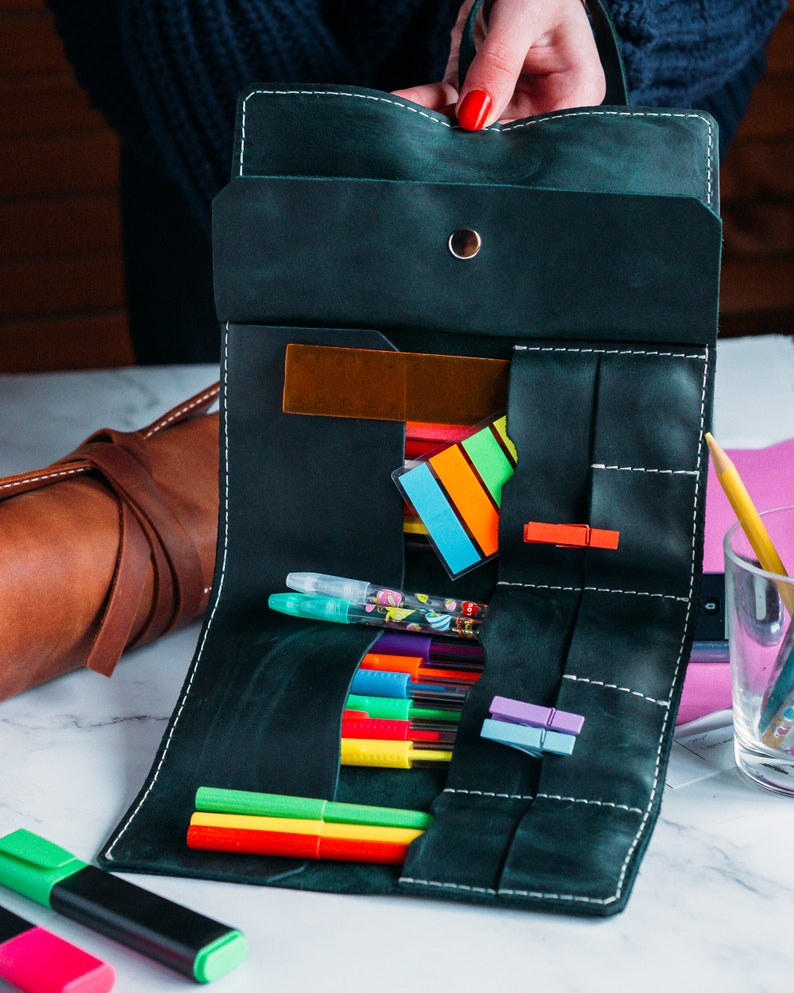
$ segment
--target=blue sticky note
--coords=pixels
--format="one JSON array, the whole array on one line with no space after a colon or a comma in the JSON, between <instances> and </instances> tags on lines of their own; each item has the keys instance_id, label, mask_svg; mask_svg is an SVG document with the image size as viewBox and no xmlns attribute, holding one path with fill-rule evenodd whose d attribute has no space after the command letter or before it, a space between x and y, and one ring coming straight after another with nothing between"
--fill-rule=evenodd
<instances>
[{"instance_id":1,"label":"blue sticky note","mask_svg":"<svg viewBox=\"0 0 794 993\"><path fill-rule=\"evenodd\" d=\"M464 529L451 507L443 491L426 463L422 463L400 476L399 483L406 497L423 522L433 543L451 575L456 575L479 563L481 556Z\"/></svg>"}]
</instances>

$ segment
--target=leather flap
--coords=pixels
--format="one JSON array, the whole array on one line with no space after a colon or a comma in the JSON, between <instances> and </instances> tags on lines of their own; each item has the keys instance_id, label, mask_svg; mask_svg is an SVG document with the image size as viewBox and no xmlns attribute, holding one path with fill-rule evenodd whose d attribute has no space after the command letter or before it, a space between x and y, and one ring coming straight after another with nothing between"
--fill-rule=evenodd
<instances>
[{"instance_id":1,"label":"leather flap","mask_svg":"<svg viewBox=\"0 0 794 993\"><path fill-rule=\"evenodd\" d=\"M562 190L692 196L719 212L717 125L708 114L700 110L612 107L578 108L494 126L479 132L467 132L443 115L380 91L349 87L256 85L239 97L233 176L356 178L436 183L487 183Z\"/></svg>"},{"instance_id":2,"label":"leather flap","mask_svg":"<svg viewBox=\"0 0 794 993\"><path fill-rule=\"evenodd\" d=\"M214 213L215 285L217 311L222 321L288 325L396 328L522 337L539 328L560 339L607 335L619 340L704 343L713 335L717 321L720 221L695 197L560 191L513 186L481 186L481 195L472 185L336 179L238 178L216 198ZM473 258L457 259L447 246L451 233L461 228L475 229L483 241Z\"/></svg>"}]
</instances>

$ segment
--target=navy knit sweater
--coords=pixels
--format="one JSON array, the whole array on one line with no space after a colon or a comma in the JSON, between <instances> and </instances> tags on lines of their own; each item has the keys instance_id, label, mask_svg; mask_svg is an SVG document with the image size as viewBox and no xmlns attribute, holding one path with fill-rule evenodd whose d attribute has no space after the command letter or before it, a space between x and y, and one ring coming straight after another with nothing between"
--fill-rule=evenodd
<instances>
[{"instance_id":1,"label":"navy knit sweater","mask_svg":"<svg viewBox=\"0 0 794 993\"><path fill-rule=\"evenodd\" d=\"M389 90L440 79L447 60L450 28L462 0L80 0L48 0L77 76L95 104L130 147L178 183L197 216L208 226L210 201L228 178L237 93L252 82L322 82L369 86ZM735 127L749 89L762 64L758 58L786 0L608 0L622 43L633 104L715 108L708 102L719 92L723 111L728 86L727 130ZM748 64L760 67L748 74Z\"/></svg>"}]
</instances>

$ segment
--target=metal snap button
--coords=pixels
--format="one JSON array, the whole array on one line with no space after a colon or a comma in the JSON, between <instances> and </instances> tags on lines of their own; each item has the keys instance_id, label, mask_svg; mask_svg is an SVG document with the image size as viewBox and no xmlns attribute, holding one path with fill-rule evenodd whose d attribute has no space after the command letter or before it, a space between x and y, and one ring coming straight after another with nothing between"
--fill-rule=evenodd
<instances>
[{"instance_id":1,"label":"metal snap button","mask_svg":"<svg viewBox=\"0 0 794 993\"><path fill-rule=\"evenodd\" d=\"M457 258L465 260L470 259L477 255L482 245L482 240L479 234L475 230L467 228L459 228L450 235L448 242L448 247L451 254Z\"/></svg>"}]
</instances>

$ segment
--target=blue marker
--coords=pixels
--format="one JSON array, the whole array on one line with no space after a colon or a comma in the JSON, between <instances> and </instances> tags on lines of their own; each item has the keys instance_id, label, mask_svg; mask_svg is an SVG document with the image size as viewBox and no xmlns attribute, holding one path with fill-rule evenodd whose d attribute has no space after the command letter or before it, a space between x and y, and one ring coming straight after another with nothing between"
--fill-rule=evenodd
<instances>
[{"instance_id":1,"label":"blue marker","mask_svg":"<svg viewBox=\"0 0 794 993\"><path fill-rule=\"evenodd\" d=\"M447 707L463 706L469 687L444 683L414 683L408 673L379 670L359 669L354 675L350 688L350 693L364 697L380 697L418 700L426 702L434 701Z\"/></svg>"}]
</instances>

